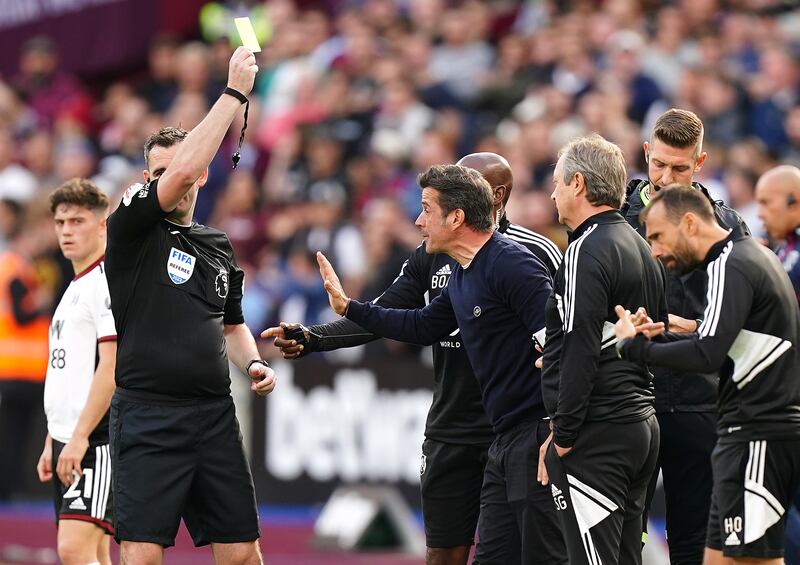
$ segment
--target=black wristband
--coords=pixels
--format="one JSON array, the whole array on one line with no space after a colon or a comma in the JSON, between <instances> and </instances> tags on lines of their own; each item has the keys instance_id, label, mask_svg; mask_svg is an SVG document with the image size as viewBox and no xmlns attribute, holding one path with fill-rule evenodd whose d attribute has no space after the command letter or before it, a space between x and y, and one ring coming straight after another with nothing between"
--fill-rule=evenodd
<instances>
[{"instance_id":1,"label":"black wristband","mask_svg":"<svg viewBox=\"0 0 800 565\"><path fill-rule=\"evenodd\" d=\"M226 86L222 93L231 96L239 100L243 104L245 105L244 120L238 144L237 149L231 158L232 160L232 168L236 170L241 157L240 153L248 123L249 101L247 97L242 93L230 87Z\"/></svg>"},{"instance_id":2,"label":"black wristband","mask_svg":"<svg viewBox=\"0 0 800 565\"><path fill-rule=\"evenodd\" d=\"M243 104L248 103L248 98L242 93L230 87L225 86L227 87L223 90L223 94L227 94L236 98Z\"/></svg>"},{"instance_id":3,"label":"black wristband","mask_svg":"<svg viewBox=\"0 0 800 565\"><path fill-rule=\"evenodd\" d=\"M259 363L263 365L267 368L271 368L268 362L262 359L252 359L248 364L245 371L248 375L249 377L249 373L250 369L253 364Z\"/></svg>"}]
</instances>

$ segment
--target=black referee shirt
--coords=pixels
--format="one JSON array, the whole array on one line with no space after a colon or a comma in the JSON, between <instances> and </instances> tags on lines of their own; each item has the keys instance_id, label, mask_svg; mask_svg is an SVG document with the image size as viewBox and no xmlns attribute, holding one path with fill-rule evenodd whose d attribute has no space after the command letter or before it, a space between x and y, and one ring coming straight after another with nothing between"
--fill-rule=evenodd
<instances>
[{"instance_id":1,"label":"black referee shirt","mask_svg":"<svg viewBox=\"0 0 800 565\"><path fill-rule=\"evenodd\" d=\"M108 220L108 241L106 257L107 278L118 335L116 386L129 391L162 395L183 399L223 396L230 393L230 381L223 325L244 323L241 306L244 273L236 266L230 241L223 232L201 225L181 226L166 220L157 198L157 179L144 185L135 185L127 190L120 205Z\"/></svg>"}]
</instances>

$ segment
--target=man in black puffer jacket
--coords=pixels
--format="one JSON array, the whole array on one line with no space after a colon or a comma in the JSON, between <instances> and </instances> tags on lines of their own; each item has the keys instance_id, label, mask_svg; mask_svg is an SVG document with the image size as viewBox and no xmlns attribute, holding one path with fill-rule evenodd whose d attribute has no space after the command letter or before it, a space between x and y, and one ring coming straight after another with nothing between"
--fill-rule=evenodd
<instances>
[{"instance_id":1,"label":"man in black puffer jacket","mask_svg":"<svg viewBox=\"0 0 800 565\"><path fill-rule=\"evenodd\" d=\"M716 374L698 374L659 368L654 368L655 404L661 431L659 466L662 472L666 503L666 524L671 565L698 565L702 563L712 484L710 455L716 441L715 427L718 378ZM708 198L718 223L724 228L748 234L750 230L737 212L720 201L715 201L706 188L691 180L704 164L707 154L702 151L703 124L695 114L686 110L670 109L657 119L650 140L644 143L644 152L648 167L648 180L633 179L628 183L626 200L621 209L622 215L643 238L646 230L639 222L640 213L660 189L677 184L693 186ZM671 332L695 332L706 308L707 275L701 269L680 277L668 274L667 297ZM650 485L649 499L655 490L658 468Z\"/></svg>"}]
</instances>

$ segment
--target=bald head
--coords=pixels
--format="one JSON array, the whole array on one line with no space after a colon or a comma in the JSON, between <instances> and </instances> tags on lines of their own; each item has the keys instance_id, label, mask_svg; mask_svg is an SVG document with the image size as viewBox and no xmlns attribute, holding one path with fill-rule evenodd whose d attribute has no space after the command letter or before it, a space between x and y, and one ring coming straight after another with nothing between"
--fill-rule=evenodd
<instances>
[{"instance_id":1,"label":"bald head","mask_svg":"<svg viewBox=\"0 0 800 565\"><path fill-rule=\"evenodd\" d=\"M509 199L511 191L513 187L513 177L510 165L506 159L498 154L486 152L468 154L458 161L457 165L468 167L477 170L489 183L494 191L497 192L498 187L504 187L504 189L499 202L494 203L496 206L505 205Z\"/></svg>"},{"instance_id":2,"label":"bald head","mask_svg":"<svg viewBox=\"0 0 800 565\"><path fill-rule=\"evenodd\" d=\"M780 165L769 170L762 175L759 180L757 186L769 190L777 190L781 191L786 195L796 191L800 190L800 168L788 165Z\"/></svg>"},{"instance_id":3,"label":"bald head","mask_svg":"<svg viewBox=\"0 0 800 565\"><path fill-rule=\"evenodd\" d=\"M771 238L776 240L785 238L786 234L800 225L800 170L796 166L782 165L769 170L760 177L756 186L756 198L758 205L758 214Z\"/></svg>"}]
</instances>

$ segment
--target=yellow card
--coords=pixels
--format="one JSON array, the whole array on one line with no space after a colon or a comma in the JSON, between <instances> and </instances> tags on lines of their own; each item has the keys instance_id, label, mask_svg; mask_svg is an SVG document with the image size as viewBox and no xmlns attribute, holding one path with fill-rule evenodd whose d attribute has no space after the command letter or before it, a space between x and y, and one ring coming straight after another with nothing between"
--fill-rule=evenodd
<instances>
[{"instance_id":1,"label":"yellow card","mask_svg":"<svg viewBox=\"0 0 800 565\"><path fill-rule=\"evenodd\" d=\"M261 50L252 25L248 17L241 17L239 18L234 18L234 22L241 39L243 46L249 49L253 52L260 52Z\"/></svg>"}]
</instances>

